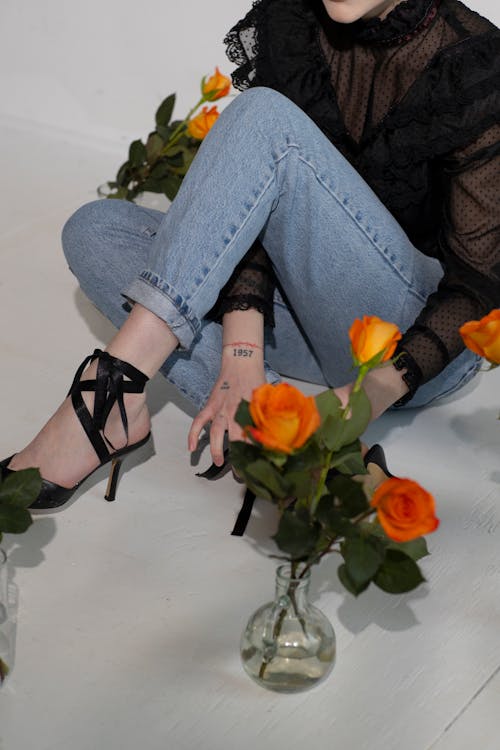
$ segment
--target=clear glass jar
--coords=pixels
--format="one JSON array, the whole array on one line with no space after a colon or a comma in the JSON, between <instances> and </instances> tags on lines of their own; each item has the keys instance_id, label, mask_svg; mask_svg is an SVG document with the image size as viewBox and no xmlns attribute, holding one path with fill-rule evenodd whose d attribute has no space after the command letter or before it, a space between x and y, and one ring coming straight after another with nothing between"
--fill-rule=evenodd
<instances>
[{"instance_id":1,"label":"clear glass jar","mask_svg":"<svg viewBox=\"0 0 500 750\"><path fill-rule=\"evenodd\" d=\"M326 616L308 601L310 574L309 570L301 577L292 578L290 565L282 565L276 571L276 599L260 607L250 618L242 636L240 650L243 667L251 678L260 685L274 691L290 693L306 690L316 685L327 677L334 665L336 651L334 630Z\"/></svg>"}]
</instances>

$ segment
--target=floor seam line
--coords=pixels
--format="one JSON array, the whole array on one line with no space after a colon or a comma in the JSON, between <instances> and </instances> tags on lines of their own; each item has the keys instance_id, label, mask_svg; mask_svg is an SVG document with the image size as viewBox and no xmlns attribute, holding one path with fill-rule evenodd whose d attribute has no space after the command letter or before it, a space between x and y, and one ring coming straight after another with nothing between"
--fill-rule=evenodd
<instances>
[{"instance_id":1,"label":"floor seam line","mask_svg":"<svg viewBox=\"0 0 500 750\"><path fill-rule=\"evenodd\" d=\"M463 707L459 711L455 716L448 724L440 735L426 750L431 750L436 747L436 743L440 741L451 728L465 712L477 698L500 671L500 666L500 664L486 680L476 691Z\"/></svg>"}]
</instances>

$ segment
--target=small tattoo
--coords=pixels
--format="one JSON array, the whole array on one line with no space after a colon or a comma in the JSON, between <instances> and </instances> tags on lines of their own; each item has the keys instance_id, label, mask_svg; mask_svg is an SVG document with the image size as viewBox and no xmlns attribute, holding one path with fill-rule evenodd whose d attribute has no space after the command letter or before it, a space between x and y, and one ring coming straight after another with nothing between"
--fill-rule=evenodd
<instances>
[{"instance_id":1,"label":"small tattoo","mask_svg":"<svg viewBox=\"0 0 500 750\"><path fill-rule=\"evenodd\" d=\"M230 386L228 382L226 381L225 380L221 386L220 385L220 390L229 390L230 388Z\"/></svg>"},{"instance_id":2,"label":"small tattoo","mask_svg":"<svg viewBox=\"0 0 500 750\"><path fill-rule=\"evenodd\" d=\"M233 348L233 356L236 357L252 357L254 351L250 349L237 348Z\"/></svg>"}]
</instances>

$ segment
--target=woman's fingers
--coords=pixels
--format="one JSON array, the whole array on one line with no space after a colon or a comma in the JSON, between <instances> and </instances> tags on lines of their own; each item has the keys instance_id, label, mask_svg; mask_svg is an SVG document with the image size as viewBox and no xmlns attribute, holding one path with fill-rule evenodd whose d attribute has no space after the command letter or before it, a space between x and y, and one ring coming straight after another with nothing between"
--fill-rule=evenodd
<instances>
[{"instance_id":1,"label":"woman's fingers","mask_svg":"<svg viewBox=\"0 0 500 750\"><path fill-rule=\"evenodd\" d=\"M197 448L199 437L202 430L211 420L211 410L205 408L194 418L188 436L188 449L191 453Z\"/></svg>"},{"instance_id":2,"label":"woman's fingers","mask_svg":"<svg viewBox=\"0 0 500 750\"><path fill-rule=\"evenodd\" d=\"M224 438L227 427L227 416L223 413L218 413L212 421L210 431L210 448L213 462L218 466L222 466L224 462Z\"/></svg>"}]
</instances>

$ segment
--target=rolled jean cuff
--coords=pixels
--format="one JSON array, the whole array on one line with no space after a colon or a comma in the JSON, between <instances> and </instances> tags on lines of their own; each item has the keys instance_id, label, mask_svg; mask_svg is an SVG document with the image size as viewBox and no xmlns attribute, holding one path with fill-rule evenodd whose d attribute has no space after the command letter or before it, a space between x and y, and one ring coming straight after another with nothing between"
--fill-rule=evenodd
<instances>
[{"instance_id":1,"label":"rolled jean cuff","mask_svg":"<svg viewBox=\"0 0 500 750\"><path fill-rule=\"evenodd\" d=\"M123 294L127 299L140 304L165 322L179 342L180 348L184 350L189 349L194 338L201 328L200 318L195 314L186 301L170 284L152 271L146 270L137 277Z\"/></svg>"}]
</instances>

